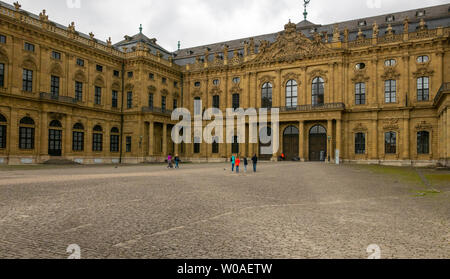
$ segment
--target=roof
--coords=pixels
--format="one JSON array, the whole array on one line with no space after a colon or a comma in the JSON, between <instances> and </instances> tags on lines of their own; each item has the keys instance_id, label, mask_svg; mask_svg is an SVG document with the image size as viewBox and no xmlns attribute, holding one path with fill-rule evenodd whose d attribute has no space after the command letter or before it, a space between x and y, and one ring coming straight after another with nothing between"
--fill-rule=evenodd
<instances>
[{"instance_id":1,"label":"roof","mask_svg":"<svg viewBox=\"0 0 450 279\"><path fill-rule=\"evenodd\" d=\"M141 32L139 32L139 33L132 36L124 36L125 39L115 44L114 43L114 47L124 52L131 52L137 45L138 43L142 43L146 44L149 48L151 53L155 54L159 51L166 59L168 56L172 56L172 53L168 51L161 46L156 43L158 41L154 38L150 39L145 35ZM126 51L125 50L126 47Z\"/></svg>"},{"instance_id":2,"label":"roof","mask_svg":"<svg viewBox=\"0 0 450 279\"><path fill-rule=\"evenodd\" d=\"M360 27L364 34L368 37L372 35L372 25L375 21L380 29L380 33L387 29L388 23L392 25L394 32L399 33L403 32L403 21L408 17L410 32L416 30L421 18L424 18L429 28L446 27L450 27L450 4L434 6L429 7L382 15L371 17L356 19L333 24L323 25L315 24L305 19L297 24L297 30L303 32L305 36L312 37L314 32L327 32L328 40L331 41L334 27L336 24L341 32L345 29L349 29L349 40L355 40ZM174 60L176 64L183 65L189 64L195 62L195 57L204 56L206 49L208 49L211 55L218 52L223 52L223 48L226 44L231 52L236 49L243 50L245 42L253 38L257 46L261 41L265 40L273 43L280 32L228 41L206 45L183 49L174 52L176 56ZM424 15L421 15L417 12L424 12Z\"/></svg>"}]
</instances>

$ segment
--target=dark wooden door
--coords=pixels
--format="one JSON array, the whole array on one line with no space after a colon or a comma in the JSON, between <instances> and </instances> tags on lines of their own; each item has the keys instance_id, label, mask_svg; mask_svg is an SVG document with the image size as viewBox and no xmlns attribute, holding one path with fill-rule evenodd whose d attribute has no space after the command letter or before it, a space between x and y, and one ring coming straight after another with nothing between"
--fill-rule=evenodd
<instances>
[{"instance_id":1,"label":"dark wooden door","mask_svg":"<svg viewBox=\"0 0 450 279\"><path fill-rule=\"evenodd\" d=\"M327 135L325 134L310 134L309 141L309 157L310 161L325 161L327 156Z\"/></svg>"},{"instance_id":2,"label":"dark wooden door","mask_svg":"<svg viewBox=\"0 0 450 279\"><path fill-rule=\"evenodd\" d=\"M286 160L292 160L299 157L299 135L297 134L298 135L292 134L294 135L284 135L283 142L283 151L286 157Z\"/></svg>"},{"instance_id":3,"label":"dark wooden door","mask_svg":"<svg viewBox=\"0 0 450 279\"><path fill-rule=\"evenodd\" d=\"M49 143L48 152L50 156L61 156L62 154L62 131L60 130L55 130L51 129L50 131L49 129Z\"/></svg>"}]
</instances>

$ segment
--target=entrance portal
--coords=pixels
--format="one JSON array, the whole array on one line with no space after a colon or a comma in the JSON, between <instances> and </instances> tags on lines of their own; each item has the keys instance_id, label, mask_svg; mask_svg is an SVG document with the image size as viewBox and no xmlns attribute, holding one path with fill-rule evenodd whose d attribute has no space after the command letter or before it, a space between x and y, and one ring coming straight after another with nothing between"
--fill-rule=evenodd
<instances>
[{"instance_id":1,"label":"entrance portal","mask_svg":"<svg viewBox=\"0 0 450 279\"><path fill-rule=\"evenodd\" d=\"M50 123L50 127L54 129L49 129L48 144L48 154L51 156L61 156L62 154L62 127L61 123L57 120L55 120Z\"/></svg>"},{"instance_id":2,"label":"entrance portal","mask_svg":"<svg viewBox=\"0 0 450 279\"><path fill-rule=\"evenodd\" d=\"M322 126L321 125L317 125L312 128L311 129L309 135L309 160L312 161L325 161L327 156L327 133L326 129Z\"/></svg>"},{"instance_id":3,"label":"entrance portal","mask_svg":"<svg viewBox=\"0 0 450 279\"><path fill-rule=\"evenodd\" d=\"M288 126L285 130L283 134L283 152L286 156L286 160L292 160L296 158L299 158L299 129L293 126Z\"/></svg>"}]
</instances>

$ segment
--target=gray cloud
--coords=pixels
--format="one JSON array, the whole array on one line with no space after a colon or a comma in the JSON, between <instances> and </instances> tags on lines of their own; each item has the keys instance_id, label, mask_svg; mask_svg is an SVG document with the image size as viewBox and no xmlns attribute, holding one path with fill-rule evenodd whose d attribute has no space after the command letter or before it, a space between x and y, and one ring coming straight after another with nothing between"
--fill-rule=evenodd
<instances>
[{"instance_id":1,"label":"gray cloud","mask_svg":"<svg viewBox=\"0 0 450 279\"><path fill-rule=\"evenodd\" d=\"M110 36L114 42L122 40L124 35L133 35L137 33L139 24L143 24L144 32L147 36L157 38L159 44L171 51L176 49L178 40L182 42L182 48L218 42L280 31L289 18L294 22L300 22L303 18L303 1L293 0L234 0L230 1L214 0L98 0L81 0L81 8L69 8L66 0L20 0L22 8L37 14L45 8L51 20L66 25L74 20L77 30L86 33L93 32L98 39L105 40ZM448 0L431 0L425 1L413 0L312 0L308 9L309 13L308 20L318 24L325 24L388 13L401 11L448 3ZM10 0L6 2L11 4L17 0ZM375 5L379 1L380 5ZM77 0L68 0L74 2Z\"/></svg>"}]
</instances>

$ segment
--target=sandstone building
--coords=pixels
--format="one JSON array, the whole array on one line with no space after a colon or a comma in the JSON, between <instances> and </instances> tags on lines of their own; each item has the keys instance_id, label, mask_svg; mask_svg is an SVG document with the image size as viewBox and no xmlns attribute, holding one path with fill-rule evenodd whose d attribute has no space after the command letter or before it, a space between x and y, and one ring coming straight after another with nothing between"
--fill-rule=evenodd
<instances>
[{"instance_id":1,"label":"sandstone building","mask_svg":"<svg viewBox=\"0 0 450 279\"><path fill-rule=\"evenodd\" d=\"M317 25L305 20L297 24L289 22L282 32L169 52L141 32L115 44L98 40L94 34L85 35L77 30L73 22L66 27L51 21L44 10L39 16L26 12L17 2L12 6L0 1L0 164L16 164L39 163L58 158L84 163L136 163L162 160L169 153L178 153L184 159L195 161L224 161L234 153L249 156L260 151L262 144L173 144L170 134L176 122L171 120L172 110L181 106L194 110L194 100L202 100L204 108L216 107L222 110L229 108L269 107L280 108L280 147L277 154L285 153L288 159L298 158L303 161L335 160L336 155L344 162L414 165L450 165L450 4L326 25Z\"/></svg>"}]
</instances>

